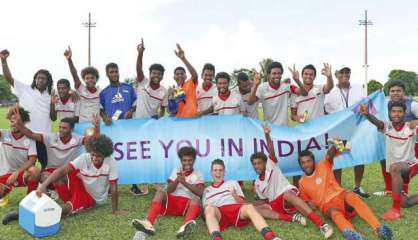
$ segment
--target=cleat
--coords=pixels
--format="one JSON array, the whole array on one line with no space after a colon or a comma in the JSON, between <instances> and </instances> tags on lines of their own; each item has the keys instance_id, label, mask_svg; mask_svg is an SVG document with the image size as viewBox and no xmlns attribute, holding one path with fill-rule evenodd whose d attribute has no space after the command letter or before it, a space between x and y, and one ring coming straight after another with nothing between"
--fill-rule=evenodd
<instances>
[{"instance_id":1,"label":"cleat","mask_svg":"<svg viewBox=\"0 0 418 240\"><path fill-rule=\"evenodd\" d=\"M17 221L19 218L19 213L16 211L8 213L3 219L2 222L3 225L6 225L13 221Z\"/></svg>"},{"instance_id":2,"label":"cleat","mask_svg":"<svg viewBox=\"0 0 418 240\"><path fill-rule=\"evenodd\" d=\"M378 197L391 196L392 191L391 193L391 191L384 190L382 191L374 192L373 195Z\"/></svg>"},{"instance_id":3,"label":"cleat","mask_svg":"<svg viewBox=\"0 0 418 240\"><path fill-rule=\"evenodd\" d=\"M194 229L196 226L196 222L194 220L190 220L180 227L176 234L176 238L183 238L192 233Z\"/></svg>"},{"instance_id":4,"label":"cleat","mask_svg":"<svg viewBox=\"0 0 418 240\"><path fill-rule=\"evenodd\" d=\"M132 219L132 226L138 231L143 232L149 235L153 235L155 234L155 230L152 224L147 220Z\"/></svg>"},{"instance_id":5,"label":"cleat","mask_svg":"<svg viewBox=\"0 0 418 240\"><path fill-rule=\"evenodd\" d=\"M354 187L353 192L355 193L362 198L369 198L370 196L370 194L365 191L360 187Z\"/></svg>"},{"instance_id":6,"label":"cleat","mask_svg":"<svg viewBox=\"0 0 418 240\"><path fill-rule=\"evenodd\" d=\"M295 213L292 217L292 222L298 223L302 225L302 226L306 226L307 224L306 218L301 214L299 213Z\"/></svg>"},{"instance_id":7,"label":"cleat","mask_svg":"<svg viewBox=\"0 0 418 240\"><path fill-rule=\"evenodd\" d=\"M332 236L333 232L333 231L332 227L328 224L324 224L320 227L320 231L322 235L323 235L325 239L327 239Z\"/></svg>"},{"instance_id":8,"label":"cleat","mask_svg":"<svg viewBox=\"0 0 418 240\"><path fill-rule=\"evenodd\" d=\"M130 188L130 192L134 195L139 196L147 195L149 192L148 186L147 185L143 191L142 191L139 189L137 185L132 185L131 190Z\"/></svg>"},{"instance_id":9,"label":"cleat","mask_svg":"<svg viewBox=\"0 0 418 240\"><path fill-rule=\"evenodd\" d=\"M56 201L58 201L59 197L58 193L56 191L52 190L48 190L46 194L48 196L52 199Z\"/></svg>"},{"instance_id":10,"label":"cleat","mask_svg":"<svg viewBox=\"0 0 418 240\"><path fill-rule=\"evenodd\" d=\"M387 221L391 221L400 219L401 218L401 214L400 210L394 209L395 208L390 208L390 209L381 215L382 219Z\"/></svg>"},{"instance_id":11,"label":"cleat","mask_svg":"<svg viewBox=\"0 0 418 240\"><path fill-rule=\"evenodd\" d=\"M351 230L344 230L343 232L342 230L342 234L344 238L344 239L349 240L364 240L367 238L362 237L359 233Z\"/></svg>"},{"instance_id":12,"label":"cleat","mask_svg":"<svg viewBox=\"0 0 418 240\"><path fill-rule=\"evenodd\" d=\"M376 229L377 234L381 240L392 240L393 238L393 233L391 229L386 225L381 225L380 227Z\"/></svg>"}]
</instances>

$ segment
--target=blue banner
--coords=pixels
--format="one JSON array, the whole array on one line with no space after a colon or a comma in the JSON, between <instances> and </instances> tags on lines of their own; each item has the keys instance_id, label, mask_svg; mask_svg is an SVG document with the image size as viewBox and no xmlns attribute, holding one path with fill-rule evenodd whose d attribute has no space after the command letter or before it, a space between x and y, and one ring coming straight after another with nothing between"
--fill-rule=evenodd
<instances>
[{"instance_id":1,"label":"blue banner","mask_svg":"<svg viewBox=\"0 0 418 240\"><path fill-rule=\"evenodd\" d=\"M249 180L255 179L255 174L250 161L250 157L254 152L261 151L268 153L260 121L240 116L208 116L193 119L180 119L167 117L158 120L150 119L118 120L110 126L101 125L101 132L111 137L114 143L114 152L113 156L118 162L119 184L144 183L160 183L165 182L172 169L180 164L176 151L183 146L193 146L199 153L194 167L203 173L206 181L210 181L210 162L218 157L226 162L226 179ZM318 118L293 127L287 127L271 125L271 133L280 167L285 175L289 176L302 174L297 159L298 152L308 149L314 152L317 161L323 158L328 148L327 139L335 137L352 141L352 149L351 154L344 154L335 161L335 168L342 168L362 164L368 164L374 161L384 159L384 144L383 137L374 126L358 114L359 104L345 110ZM384 95L380 92L376 92L361 102L367 103L374 114L381 119L387 119L387 109ZM80 135L89 124L78 124L74 130Z\"/></svg>"}]
</instances>

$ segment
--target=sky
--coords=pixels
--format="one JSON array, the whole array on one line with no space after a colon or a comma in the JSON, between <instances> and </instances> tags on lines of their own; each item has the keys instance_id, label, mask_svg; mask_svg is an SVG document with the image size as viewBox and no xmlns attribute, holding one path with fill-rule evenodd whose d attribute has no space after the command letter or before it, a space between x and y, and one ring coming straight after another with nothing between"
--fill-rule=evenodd
<instances>
[{"instance_id":1,"label":"sky","mask_svg":"<svg viewBox=\"0 0 418 240\"><path fill-rule=\"evenodd\" d=\"M96 25L92 30L92 65L98 68L100 73L99 85L106 86L109 82L105 75L105 65L110 62L118 63L122 80L135 77L136 47L142 37L145 43L144 64L147 69L154 62L164 64L166 71L162 85L174 85L173 69L183 64L174 54L175 44L180 43L184 50L188 59L200 74L203 64L209 62L214 64L217 72L222 71L231 72L235 69L244 68L259 68L258 63L263 59L268 57L281 62L285 67L284 77L291 77L287 67L295 64L299 69L308 64L315 64L319 73L324 62L329 62L334 70L342 66L349 66L352 70L352 82L360 83L364 82L364 27L358 25L358 20L363 19L365 8L373 24L369 29L369 78L383 82L387 80L390 69L400 69L418 71L418 13L418 1L364 0L341 1L321 0L205 0L123 0L119 1L95 0L75 0L69 1L47 0L32 1L12 0L0 0L0 49L10 50L9 64L14 78L27 83L31 82L36 71L42 68L50 70L55 81L61 78L71 78L63 52L69 44L73 51L73 59L79 71L87 65L87 30L81 23L87 21L88 12L92 12L92 18ZM325 82L325 77L318 74L316 82L321 83Z\"/></svg>"}]
</instances>

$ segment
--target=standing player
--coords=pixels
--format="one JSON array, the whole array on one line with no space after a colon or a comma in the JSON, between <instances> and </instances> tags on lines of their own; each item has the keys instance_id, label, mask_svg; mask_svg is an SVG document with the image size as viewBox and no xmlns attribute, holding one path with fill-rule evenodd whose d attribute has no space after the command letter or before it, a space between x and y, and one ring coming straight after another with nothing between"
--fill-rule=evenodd
<instances>
[{"instance_id":1,"label":"standing player","mask_svg":"<svg viewBox=\"0 0 418 240\"><path fill-rule=\"evenodd\" d=\"M22 132L16 127L16 115L12 107L7 114L7 118L10 123L10 130L0 130L0 137L0 198L4 199L3 206L7 205L9 199L5 198L12 189L16 187L22 187L27 186L27 193L35 190L38 184L40 174L40 170L34 166L37 158L36 151L36 145L34 141L24 136ZM22 117L22 121L26 123L30 121L29 113L19 106L18 111ZM8 223L3 221L3 225Z\"/></svg>"},{"instance_id":2,"label":"standing player","mask_svg":"<svg viewBox=\"0 0 418 240\"><path fill-rule=\"evenodd\" d=\"M243 103L240 94L233 92L229 90L230 77L228 73L224 72L219 72L215 77L217 89L218 89L218 94L213 97L212 101L212 105L207 109L203 111L198 114L199 116L204 115L210 114L223 115L237 115L243 112Z\"/></svg>"},{"instance_id":3,"label":"standing player","mask_svg":"<svg viewBox=\"0 0 418 240\"><path fill-rule=\"evenodd\" d=\"M309 150L305 150L300 153L298 158L299 164L305 174L300 180L299 186L300 186L301 197L311 205L317 207L325 215L332 219L335 224L342 232L345 239L350 240L359 240L364 239L354 228L350 220L357 214L370 225L379 238L383 240L389 240L393 239L393 234L389 227L385 225L381 225L376 217L368 206L357 195L342 188L337 182L333 173L333 162L337 152L334 145L328 151L324 159L317 164L315 162L314 155Z\"/></svg>"},{"instance_id":4,"label":"standing player","mask_svg":"<svg viewBox=\"0 0 418 240\"><path fill-rule=\"evenodd\" d=\"M101 88L98 86L96 84L99 78L99 74L97 69L93 67L89 66L84 68L81 72L81 76L84 82L84 83L81 82L74 64L72 60L72 51L70 47L64 52L64 56L66 57L74 83L76 91L80 98L79 103L79 122L88 122L92 121L92 116L100 113L101 106L100 101L100 96Z\"/></svg>"},{"instance_id":5,"label":"standing player","mask_svg":"<svg viewBox=\"0 0 418 240\"><path fill-rule=\"evenodd\" d=\"M58 95L55 94L54 90L51 97L50 115L52 121L56 121L58 119L68 118L73 119L74 122L78 122L79 118L79 101L72 96L70 92L71 88L70 87L70 82L66 79L61 79L57 81L57 89Z\"/></svg>"},{"instance_id":6,"label":"standing player","mask_svg":"<svg viewBox=\"0 0 418 240\"><path fill-rule=\"evenodd\" d=\"M203 67L201 76L203 80L201 84L199 84L196 91L198 107L198 112L201 112L209 108L212 104L212 100L215 95L217 95L217 91L216 84L213 84L213 80L215 76L215 67L214 65L210 63L206 63Z\"/></svg>"},{"instance_id":7,"label":"standing player","mask_svg":"<svg viewBox=\"0 0 418 240\"><path fill-rule=\"evenodd\" d=\"M253 205L245 202L245 197L237 181L234 180L224 181L225 169L224 161L217 159L211 162L211 172L214 182L209 186L205 188L202 199L204 210L204 216L209 233L213 240L222 240L221 231L231 226L239 228L239 227L243 227L251 221L257 231L259 231L265 240L280 240L268 226L266 222Z\"/></svg>"},{"instance_id":8,"label":"standing player","mask_svg":"<svg viewBox=\"0 0 418 240\"><path fill-rule=\"evenodd\" d=\"M178 152L178 156L180 159L181 167L174 168L167 182L167 190L165 191L158 190L155 195L149 208L146 220L133 219L132 224L138 230L152 235L155 234L154 225L158 215L180 216L184 216L183 224L177 232L176 236L179 238L183 237L191 233L196 224L195 219L199 216L200 212L199 200L202 195L204 187L204 182L202 174L193 168L196 157L196 150L191 147L182 147Z\"/></svg>"},{"instance_id":9,"label":"standing player","mask_svg":"<svg viewBox=\"0 0 418 240\"><path fill-rule=\"evenodd\" d=\"M238 88L236 88L232 91L240 95L243 101L243 115L247 116L254 119L258 119L258 101L250 105L248 103L251 93L251 89L252 89L254 85L252 81L250 81L248 76L245 72L240 72L237 76L237 78ZM256 77L260 77L258 73Z\"/></svg>"},{"instance_id":10,"label":"standing player","mask_svg":"<svg viewBox=\"0 0 418 240\"><path fill-rule=\"evenodd\" d=\"M418 195L414 195L406 197L402 196L402 187L404 183L407 184L410 182L411 178L418 174L418 161L415 156L414 149L417 137L418 121L405 122L404 118L406 110L406 105L401 102L389 102L389 122L384 122L379 120L374 116L369 113L367 106L360 106L361 113L385 135L386 157L386 171L390 173L391 178L392 200L392 207L381 216L385 220L396 220L401 218L401 207L407 208L418 204Z\"/></svg>"},{"instance_id":11,"label":"standing player","mask_svg":"<svg viewBox=\"0 0 418 240\"><path fill-rule=\"evenodd\" d=\"M354 84L350 83L351 68L346 67L342 67L334 73L338 81L336 87L332 89L330 93L325 96L325 112L329 114L345 109L361 101L365 96L363 88L359 85ZM370 197L369 193L363 190L361 186L361 182L364 174L364 165L358 165L354 167L354 187L353 192L364 198ZM342 169L334 170L334 174L338 183L341 184Z\"/></svg>"},{"instance_id":12,"label":"standing player","mask_svg":"<svg viewBox=\"0 0 418 240\"><path fill-rule=\"evenodd\" d=\"M298 189L294 186L290 184L277 165L277 161L272 140L270 136L270 129L267 125L263 125L263 128L269 152L269 158L263 152L254 153L251 157L251 162L258 175L257 179L255 181L255 188L257 196L256 207L263 217L271 219L276 219L291 222L297 222L305 226L306 224L305 216L312 221L320 230L321 234L327 239L333 234L333 229L320 218L303 200L298 197ZM289 208L286 207L286 202L293 206ZM303 216L299 213L295 213L297 209Z\"/></svg>"}]
</instances>

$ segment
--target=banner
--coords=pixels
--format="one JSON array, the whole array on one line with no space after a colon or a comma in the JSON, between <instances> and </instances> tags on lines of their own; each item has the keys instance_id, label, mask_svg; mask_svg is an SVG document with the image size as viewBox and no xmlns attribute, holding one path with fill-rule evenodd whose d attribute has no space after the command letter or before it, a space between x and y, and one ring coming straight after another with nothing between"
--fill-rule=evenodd
<instances>
[{"instance_id":1,"label":"banner","mask_svg":"<svg viewBox=\"0 0 418 240\"><path fill-rule=\"evenodd\" d=\"M101 125L101 133L111 136L114 146L114 157L118 164L119 178L119 184L146 183L161 183L166 181L173 168L180 165L180 161L177 155L177 150L184 146L192 146L199 152L194 167L202 172L206 181L211 181L210 166L211 161L218 158L224 160L226 167L226 179L249 180L255 179L255 174L250 161L251 154L260 151L267 153L267 147L260 121L236 115L237 116L211 116L189 119L180 119L168 117L157 120L153 119L143 119L121 120L113 122L111 126ZM374 161L384 159L384 146L383 135L379 133L376 128L358 113L359 105L355 105L345 110L318 118L293 127L271 125L271 134L281 170L287 176L297 175L301 174L297 158L299 152L307 149L313 152L317 162L323 158L328 148L327 139L335 137L352 141L352 149L351 154L345 154L337 158L335 162L335 168L343 168L361 164L368 164ZM368 104L370 109L379 119L387 119L387 109L384 96L380 91L361 101ZM82 134L84 129L90 124L77 124L75 133Z\"/></svg>"}]
</instances>

